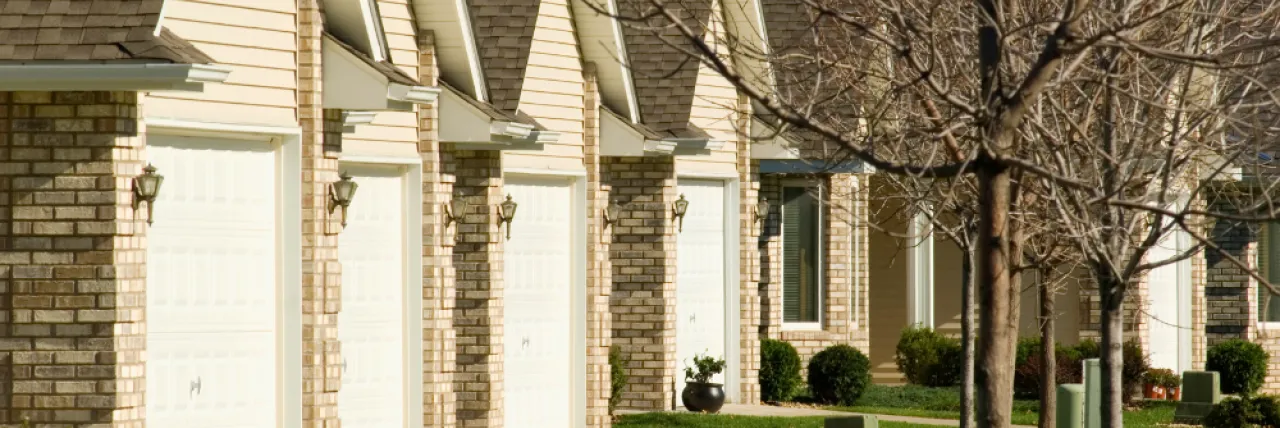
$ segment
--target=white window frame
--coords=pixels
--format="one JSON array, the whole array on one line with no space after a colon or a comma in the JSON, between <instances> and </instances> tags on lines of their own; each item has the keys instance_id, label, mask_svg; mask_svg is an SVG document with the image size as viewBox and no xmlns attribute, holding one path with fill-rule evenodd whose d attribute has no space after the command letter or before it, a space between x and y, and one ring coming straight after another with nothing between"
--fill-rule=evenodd
<instances>
[{"instance_id":1,"label":"white window frame","mask_svg":"<svg viewBox=\"0 0 1280 428\"><path fill-rule=\"evenodd\" d=\"M786 331L821 331L826 320L826 292L828 288L826 282L826 272L827 230L825 210L828 206L824 199L828 193L825 182L820 179L788 179L780 181L778 194L779 206L779 247L780 262L785 248L785 228L781 226L785 218L785 205L784 196L787 188L796 188L817 189L818 217L817 237L818 241L817 279L818 289L818 321L786 321L786 307L782 304L782 315L781 330ZM780 280L779 281L780 295L785 294L784 280L786 269L785 264L779 263Z\"/></svg>"}]
</instances>

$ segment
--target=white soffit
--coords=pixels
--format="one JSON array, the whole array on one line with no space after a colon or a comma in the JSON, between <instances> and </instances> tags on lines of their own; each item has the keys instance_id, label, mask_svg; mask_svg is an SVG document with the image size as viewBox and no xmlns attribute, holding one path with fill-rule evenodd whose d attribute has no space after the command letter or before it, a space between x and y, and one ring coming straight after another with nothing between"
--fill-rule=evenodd
<instances>
[{"instance_id":1,"label":"white soffit","mask_svg":"<svg viewBox=\"0 0 1280 428\"><path fill-rule=\"evenodd\" d=\"M458 149L471 150L541 150L542 145L559 141L561 133L535 129L534 125L512 121L496 119L478 108L460 94L446 87L439 99L440 121L439 138L441 142L456 144Z\"/></svg>"},{"instance_id":2,"label":"white soffit","mask_svg":"<svg viewBox=\"0 0 1280 428\"><path fill-rule=\"evenodd\" d=\"M222 66L203 64L155 64L151 63L121 64L12 63L0 65L0 91L45 90L106 90L129 91L182 91L201 92L205 83L222 83L229 77L230 69Z\"/></svg>"},{"instance_id":3,"label":"white soffit","mask_svg":"<svg viewBox=\"0 0 1280 428\"><path fill-rule=\"evenodd\" d=\"M609 112L602 110L600 126L601 150L601 156L651 156L672 155L678 143L672 141L647 138L619 117Z\"/></svg>"},{"instance_id":4,"label":"white soffit","mask_svg":"<svg viewBox=\"0 0 1280 428\"><path fill-rule=\"evenodd\" d=\"M326 36L322 41L323 63L323 81L325 89L323 95L323 108L351 110L389 110L412 111L412 104L433 103L440 92L438 88L405 85L389 81L387 77L360 58Z\"/></svg>"},{"instance_id":5,"label":"white soffit","mask_svg":"<svg viewBox=\"0 0 1280 428\"><path fill-rule=\"evenodd\" d=\"M487 101L487 92L471 25L466 0L410 0L418 28L432 32L438 64L441 71L442 78L458 87L464 94L481 101Z\"/></svg>"},{"instance_id":6,"label":"white soffit","mask_svg":"<svg viewBox=\"0 0 1280 428\"><path fill-rule=\"evenodd\" d=\"M751 125L751 159L770 159L793 160L800 159L799 144L785 137L774 128L761 120L753 117Z\"/></svg>"},{"instance_id":7,"label":"white soffit","mask_svg":"<svg viewBox=\"0 0 1280 428\"><path fill-rule=\"evenodd\" d=\"M591 6L606 7L610 13L617 14L616 0L572 0L573 14L584 59L596 65L598 84L603 100L611 109L635 123L640 121L638 105L631 74L627 67L628 60L620 24L609 16L598 12Z\"/></svg>"},{"instance_id":8,"label":"white soffit","mask_svg":"<svg viewBox=\"0 0 1280 428\"><path fill-rule=\"evenodd\" d=\"M384 36L381 32L381 27L378 23L379 18L373 5L366 0L328 0L323 3L326 22L326 30L339 36L343 41L367 53L377 61L387 60L383 42Z\"/></svg>"}]
</instances>

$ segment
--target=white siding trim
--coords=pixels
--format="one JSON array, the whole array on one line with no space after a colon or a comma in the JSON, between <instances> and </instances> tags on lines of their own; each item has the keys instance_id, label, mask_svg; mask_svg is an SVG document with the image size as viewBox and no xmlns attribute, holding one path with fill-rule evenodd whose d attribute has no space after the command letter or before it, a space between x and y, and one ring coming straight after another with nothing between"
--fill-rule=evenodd
<instances>
[{"instance_id":1,"label":"white siding trim","mask_svg":"<svg viewBox=\"0 0 1280 428\"><path fill-rule=\"evenodd\" d=\"M926 214L920 213L911 219L908 228L909 239L917 240L906 251L907 267L907 309L909 325L934 328L934 249L931 222Z\"/></svg>"}]
</instances>

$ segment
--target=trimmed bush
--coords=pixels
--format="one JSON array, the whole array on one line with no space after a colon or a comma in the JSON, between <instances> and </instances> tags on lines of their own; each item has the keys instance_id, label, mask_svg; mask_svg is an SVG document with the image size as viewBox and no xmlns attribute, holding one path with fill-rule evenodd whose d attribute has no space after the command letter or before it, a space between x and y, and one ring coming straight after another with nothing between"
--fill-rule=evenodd
<instances>
[{"instance_id":1,"label":"trimmed bush","mask_svg":"<svg viewBox=\"0 0 1280 428\"><path fill-rule=\"evenodd\" d=\"M792 345L784 341L764 339L761 344L761 368L759 372L759 379L761 386L762 400L769 402L788 401L794 397L796 388L801 384L802 380L800 373L801 361L797 351Z\"/></svg>"},{"instance_id":2,"label":"trimmed bush","mask_svg":"<svg viewBox=\"0 0 1280 428\"><path fill-rule=\"evenodd\" d=\"M1027 399L1038 399L1042 365L1040 361L1040 338L1023 338L1018 341L1014 384L1016 397ZM1081 383L1083 379L1082 360L1090 358L1100 358L1101 349L1098 343L1091 340L1085 340L1074 346L1066 346L1059 344L1055 345L1056 370L1055 377L1056 383ZM1132 396L1141 386L1142 376L1149 368L1149 359L1135 339L1124 343L1122 368L1122 379L1125 401L1127 404Z\"/></svg>"},{"instance_id":3,"label":"trimmed bush","mask_svg":"<svg viewBox=\"0 0 1280 428\"><path fill-rule=\"evenodd\" d=\"M1208 349L1206 364L1206 371L1217 371L1220 375L1222 392L1228 394L1251 395L1259 389L1267 373L1267 366L1269 362L1269 355L1260 345L1240 339L1232 339L1220 343Z\"/></svg>"},{"instance_id":4,"label":"trimmed bush","mask_svg":"<svg viewBox=\"0 0 1280 428\"><path fill-rule=\"evenodd\" d=\"M904 329L896 348L895 361L899 369L911 384L927 386L957 386L961 379L963 359L961 345L958 340L946 337L926 327L909 327Z\"/></svg>"},{"instance_id":5,"label":"trimmed bush","mask_svg":"<svg viewBox=\"0 0 1280 428\"><path fill-rule=\"evenodd\" d=\"M610 352L608 356L608 360L611 371L611 393L608 404L608 411L611 416L621 399L621 395L629 380L629 377L626 371L626 367L629 363L630 359L624 356L620 347L616 345L610 347Z\"/></svg>"},{"instance_id":6,"label":"trimmed bush","mask_svg":"<svg viewBox=\"0 0 1280 428\"><path fill-rule=\"evenodd\" d=\"M1227 398L1213 407L1211 411L1207 414L1202 423L1205 428L1240 428L1250 426L1256 423L1261 417L1251 400L1245 399Z\"/></svg>"},{"instance_id":7,"label":"trimmed bush","mask_svg":"<svg viewBox=\"0 0 1280 428\"><path fill-rule=\"evenodd\" d=\"M828 404L853 405L871 382L869 359L863 353L847 345L842 344L829 347L812 356L808 366L808 385L813 396L820 401Z\"/></svg>"},{"instance_id":8,"label":"trimmed bush","mask_svg":"<svg viewBox=\"0 0 1280 428\"><path fill-rule=\"evenodd\" d=\"M1280 427L1280 402L1278 402L1276 396L1269 395L1255 396L1251 400L1259 418L1257 424L1270 427Z\"/></svg>"},{"instance_id":9,"label":"trimmed bush","mask_svg":"<svg viewBox=\"0 0 1280 428\"><path fill-rule=\"evenodd\" d=\"M1124 389L1123 402L1127 404L1136 396L1140 395L1142 384L1142 377L1150 368L1150 361L1148 355L1145 353L1140 344L1136 339L1132 339L1123 343L1122 380Z\"/></svg>"}]
</instances>

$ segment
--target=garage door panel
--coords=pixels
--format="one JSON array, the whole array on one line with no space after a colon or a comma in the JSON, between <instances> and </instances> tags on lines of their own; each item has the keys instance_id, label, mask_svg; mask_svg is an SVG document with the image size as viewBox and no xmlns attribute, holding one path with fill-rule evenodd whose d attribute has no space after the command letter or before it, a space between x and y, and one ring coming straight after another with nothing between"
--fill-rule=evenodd
<instances>
[{"instance_id":1,"label":"garage door panel","mask_svg":"<svg viewBox=\"0 0 1280 428\"><path fill-rule=\"evenodd\" d=\"M166 177L155 205L155 222L147 231L147 419L150 426L215 427L259 427L273 425L277 414L277 239L277 165L272 145L267 143L151 136L147 159Z\"/></svg>"},{"instance_id":2,"label":"garage door panel","mask_svg":"<svg viewBox=\"0 0 1280 428\"><path fill-rule=\"evenodd\" d=\"M170 333L150 335L148 342L148 424L154 426L257 427L271 425L275 419L274 389L261 387L264 379L274 383L275 369L274 335L270 333Z\"/></svg>"},{"instance_id":3,"label":"garage door panel","mask_svg":"<svg viewBox=\"0 0 1280 428\"><path fill-rule=\"evenodd\" d=\"M338 322L344 369L339 398L339 414L346 428L383 428L404 426L405 385L404 300L404 225L403 178L397 170L388 168L343 167L359 186L355 201L348 211L348 224L339 237L339 257L342 267L342 308Z\"/></svg>"},{"instance_id":4,"label":"garage door panel","mask_svg":"<svg viewBox=\"0 0 1280 428\"><path fill-rule=\"evenodd\" d=\"M725 291L727 277L725 271L725 207L726 185L721 181L681 179L678 188L690 203L684 220L683 231L677 236L677 290L676 294L677 332L677 368L682 375L678 376L677 395L684 385L683 368L692 365L693 356L704 354L717 358L725 358ZM723 383L723 375L717 375L711 381Z\"/></svg>"},{"instance_id":5,"label":"garage door panel","mask_svg":"<svg viewBox=\"0 0 1280 428\"><path fill-rule=\"evenodd\" d=\"M507 426L526 426L532 421L538 421L539 426L569 426L572 378L570 368L571 328L570 301L573 288L572 239L572 188L566 179L507 180L505 190L519 204L519 211L504 252L504 397Z\"/></svg>"}]
</instances>

